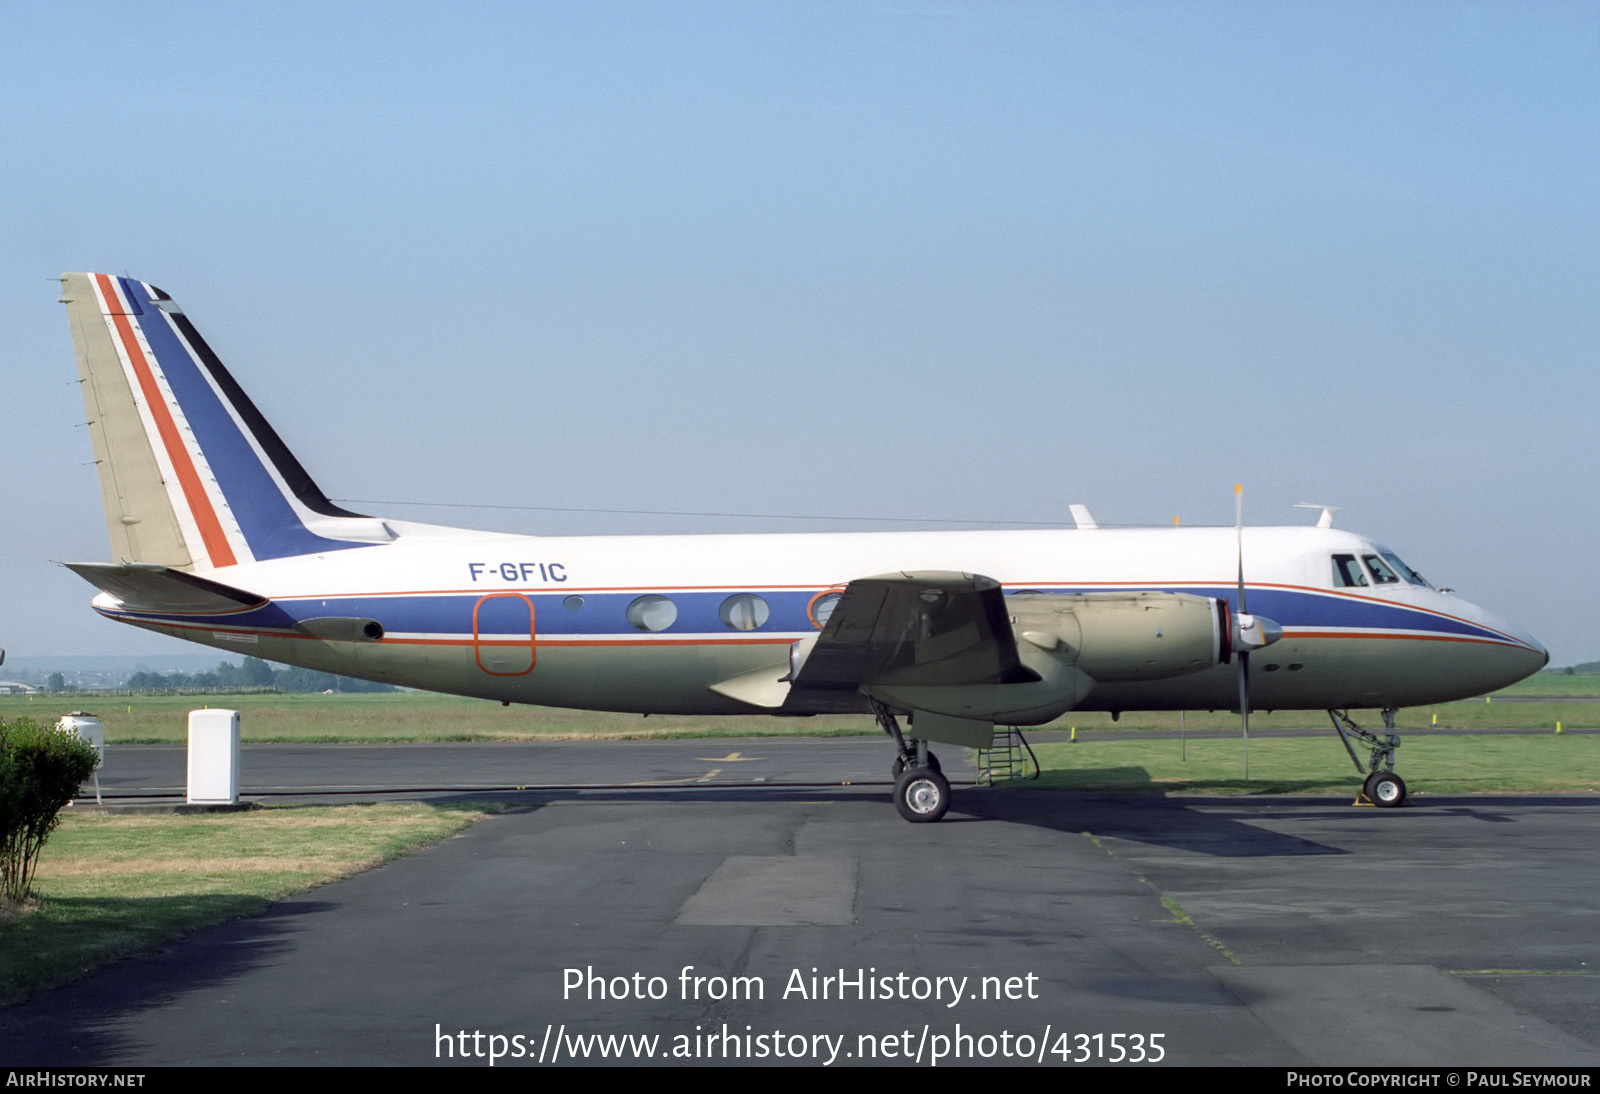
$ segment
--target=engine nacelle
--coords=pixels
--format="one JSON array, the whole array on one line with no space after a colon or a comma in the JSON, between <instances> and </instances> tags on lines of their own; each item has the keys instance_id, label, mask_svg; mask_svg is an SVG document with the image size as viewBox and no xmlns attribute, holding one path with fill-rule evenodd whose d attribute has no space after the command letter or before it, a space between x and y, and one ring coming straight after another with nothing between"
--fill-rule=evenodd
<instances>
[{"instance_id":1,"label":"engine nacelle","mask_svg":"<svg viewBox=\"0 0 1600 1094\"><path fill-rule=\"evenodd\" d=\"M1157 592L1071 594L1019 594L1005 598L1020 648L1030 644L1101 682L1148 681L1195 673L1227 661L1230 655L1230 622L1226 602L1187 594Z\"/></svg>"},{"instance_id":2,"label":"engine nacelle","mask_svg":"<svg viewBox=\"0 0 1600 1094\"><path fill-rule=\"evenodd\" d=\"M864 687L870 695L891 706L909 710L924 710L957 718L982 720L988 723L1015 725L1042 725L1079 705L1096 684L1088 674L1052 653L1020 642L1018 651L1021 664L1039 678L1035 681L1001 684L953 685L888 685L871 682Z\"/></svg>"}]
</instances>

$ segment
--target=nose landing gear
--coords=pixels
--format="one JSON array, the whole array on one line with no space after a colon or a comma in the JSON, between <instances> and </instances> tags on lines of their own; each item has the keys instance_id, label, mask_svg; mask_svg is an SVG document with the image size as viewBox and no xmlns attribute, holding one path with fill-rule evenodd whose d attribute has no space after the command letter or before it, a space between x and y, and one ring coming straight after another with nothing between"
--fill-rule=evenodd
<instances>
[{"instance_id":1,"label":"nose landing gear","mask_svg":"<svg viewBox=\"0 0 1600 1094\"><path fill-rule=\"evenodd\" d=\"M1359 773L1367 771L1360 798L1373 805L1386 808L1402 806L1407 801L1407 790L1404 782L1394 771L1394 753L1402 742L1395 730L1396 708L1387 708L1381 711L1386 731L1382 740L1375 734L1363 729L1351 719L1346 711L1328 710L1334 728L1345 745ZM1352 737L1371 750L1368 765L1364 768L1356 752Z\"/></svg>"}]
</instances>

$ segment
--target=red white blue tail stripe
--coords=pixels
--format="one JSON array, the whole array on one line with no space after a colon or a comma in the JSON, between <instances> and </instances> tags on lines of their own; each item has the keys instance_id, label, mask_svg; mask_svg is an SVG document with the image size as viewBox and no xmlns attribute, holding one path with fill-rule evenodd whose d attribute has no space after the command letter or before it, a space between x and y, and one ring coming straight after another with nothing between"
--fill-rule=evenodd
<instances>
[{"instance_id":1,"label":"red white blue tail stripe","mask_svg":"<svg viewBox=\"0 0 1600 1094\"><path fill-rule=\"evenodd\" d=\"M141 281L95 273L90 279L163 478L167 495L197 569L215 569L256 561L358 547L393 539L382 522L340 509L327 500L191 324L165 293Z\"/></svg>"}]
</instances>

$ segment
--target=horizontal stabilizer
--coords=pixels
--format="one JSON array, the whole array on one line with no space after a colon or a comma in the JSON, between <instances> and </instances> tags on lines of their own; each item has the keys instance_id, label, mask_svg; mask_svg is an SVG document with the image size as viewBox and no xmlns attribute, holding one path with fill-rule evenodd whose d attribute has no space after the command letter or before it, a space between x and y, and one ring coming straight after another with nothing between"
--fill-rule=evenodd
<instances>
[{"instance_id":1,"label":"horizontal stabilizer","mask_svg":"<svg viewBox=\"0 0 1600 1094\"><path fill-rule=\"evenodd\" d=\"M266 598L219 582L159 564L149 563L65 563L66 567L100 589L116 598L127 611L213 615L253 610L267 603Z\"/></svg>"}]
</instances>

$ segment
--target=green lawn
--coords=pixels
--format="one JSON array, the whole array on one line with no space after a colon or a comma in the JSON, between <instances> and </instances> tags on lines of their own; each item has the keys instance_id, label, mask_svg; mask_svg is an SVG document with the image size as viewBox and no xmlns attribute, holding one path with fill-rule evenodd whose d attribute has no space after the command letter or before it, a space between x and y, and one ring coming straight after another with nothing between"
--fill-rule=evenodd
<instances>
[{"instance_id":1,"label":"green lawn","mask_svg":"<svg viewBox=\"0 0 1600 1094\"><path fill-rule=\"evenodd\" d=\"M1241 738L1132 740L1087 735L1078 743L1036 744L1034 748L1044 771L1039 780L1024 785L1077 790L1153 790L1200 793L1299 794L1356 793L1362 780L1331 728L1324 738L1252 738L1249 747L1249 782L1244 779L1245 747ZM1552 734L1533 736L1411 736L1397 752L1396 769L1413 795L1480 793L1600 793L1600 735Z\"/></svg>"},{"instance_id":2,"label":"green lawn","mask_svg":"<svg viewBox=\"0 0 1600 1094\"><path fill-rule=\"evenodd\" d=\"M870 717L783 719L760 715L724 717L644 716L521 706L422 692L394 692L323 695L284 694L104 696L81 694L59 697L0 697L0 719L29 715L42 722L52 721L71 710L86 709L105 722L108 744L180 743L186 740L187 712L207 706L239 710L242 740L257 742L464 741L474 740L643 738L671 736L728 737L801 734L814 736L877 732Z\"/></svg>"},{"instance_id":3,"label":"green lawn","mask_svg":"<svg viewBox=\"0 0 1600 1094\"><path fill-rule=\"evenodd\" d=\"M73 709L87 709L105 721L108 743L172 743L185 741L187 711L208 705L240 710L243 739L256 742L505 740L514 739L590 739L674 736L725 736L877 734L870 716L849 716L782 719L759 715L722 717L642 716L519 706L419 692L296 696L275 694L113 696L82 694L0 697L0 719L27 715L46 723ZM1559 719L1568 728L1600 726L1600 703L1492 703L1479 699L1401 710L1398 723L1401 730L1436 724L1453 728L1553 728ZM1503 696L1600 695L1600 675L1539 674L1499 693ZM1179 728L1178 713L1127 713L1115 724L1107 714L1074 711L1049 729ZM1251 724L1264 728L1329 727L1321 711L1253 712ZM1191 712L1184 717L1189 729L1235 728L1238 716L1226 712ZM1362 711L1362 724L1381 725L1375 713Z\"/></svg>"}]
</instances>

